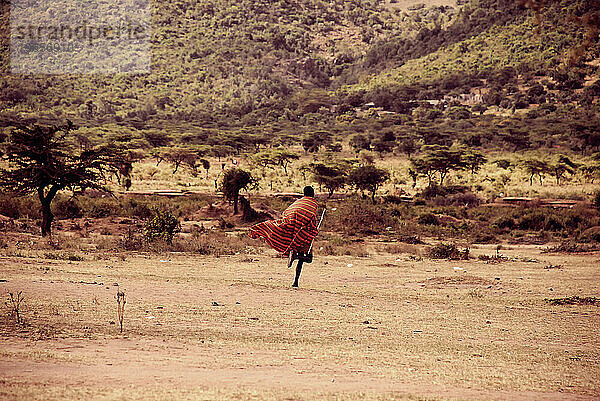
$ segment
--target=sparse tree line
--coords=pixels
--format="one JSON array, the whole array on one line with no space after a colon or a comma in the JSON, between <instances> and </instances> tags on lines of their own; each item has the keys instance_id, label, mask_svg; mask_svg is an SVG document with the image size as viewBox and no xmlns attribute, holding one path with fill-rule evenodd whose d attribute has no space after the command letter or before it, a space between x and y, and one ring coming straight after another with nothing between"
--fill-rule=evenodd
<instances>
[{"instance_id":1,"label":"sparse tree line","mask_svg":"<svg viewBox=\"0 0 600 401\"><path fill-rule=\"evenodd\" d=\"M90 189L107 190L107 183L112 175L126 188L130 187L133 164L145 158L142 153L128 150L113 143L97 145L81 141L81 137L73 133L73 125L69 122L62 126L23 126L13 129L2 145L2 155L5 167L0 170L0 186L17 194L37 193L42 213L42 235L50 235L53 216L50 205L59 191L70 190L75 194ZM419 146L408 138L398 138L390 130L370 141L368 137L358 134L349 139L349 144L359 157L346 159L334 156L342 145L333 141L331 135L323 131L317 131L306 135L301 145L306 152L317 152L324 146L325 161L313 161L296 167L306 180L309 173L310 179L328 192L329 197L342 188L350 187L362 193L367 192L374 204L376 192L392 178L392 172L376 166L371 145L382 155L396 146L411 157L407 175L412 179L413 189L421 177L430 187L436 185L443 186L450 174L465 171L473 177L489 160L483 152L455 142L451 145L427 144ZM513 171L517 168L524 172L530 185L537 179L542 186L545 177L550 176L560 185L577 176L591 184L600 179L600 152L596 152L584 161L562 154L556 154L550 158L523 156L514 160L496 159L491 162L501 169ZM219 173L220 183L217 187L234 203L234 211L238 212L239 191L246 189L255 188L264 176L264 169L280 169L284 176L288 175L290 166L300 158L299 154L282 147L271 146L263 149L253 144L255 152L244 157L255 170L262 171L260 177L252 176L251 172L238 168L230 168ZM156 147L148 154L160 164L163 160L172 163L174 173L182 166L186 166L195 176L200 168L205 169L207 177L211 166L205 155L222 155L208 145L188 145L190 146Z\"/></svg>"}]
</instances>

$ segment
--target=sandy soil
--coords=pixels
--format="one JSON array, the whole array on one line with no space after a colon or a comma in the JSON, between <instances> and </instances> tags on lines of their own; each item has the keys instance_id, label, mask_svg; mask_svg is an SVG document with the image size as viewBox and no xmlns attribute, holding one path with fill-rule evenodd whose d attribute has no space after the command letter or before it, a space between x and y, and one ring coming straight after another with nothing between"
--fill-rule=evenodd
<instances>
[{"instance_id":1,"label":"sandy soil","mask_svg":"<svg viewBox=\"0 0 600 401\"><path fill-rule=\"evenodd\" d=\"M552 306L545 298L600 295L600 255L543 254L538 246L518 246L501 252L514 259L493 265L476 259L457 262L412 258L407 254L394 255L372 252L368 258L321 256L305 268L298 289L292 289L293 271L271 253L214 258L179 254L88 253L82 261L56 260L25 256L0 256L0 294L22 290L25 298L21 311L26 323L18 326L6 305L0 316L0 399L209 399L345 400L350 399L583 400L600 398L600 338L596 332L600 322L600 309L593 305ZM126 293L124 333L119 333L115 295L118 288ZM494 254L492 245L471 250L475 254Z\"/></svg>"}]
</instances>

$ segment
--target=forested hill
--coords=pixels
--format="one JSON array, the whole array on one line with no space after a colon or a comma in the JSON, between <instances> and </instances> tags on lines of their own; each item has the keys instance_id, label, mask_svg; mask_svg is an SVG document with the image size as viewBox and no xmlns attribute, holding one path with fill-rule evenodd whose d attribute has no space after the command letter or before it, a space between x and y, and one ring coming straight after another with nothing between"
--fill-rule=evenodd
<instances>
[{"instance_id":1,"label":"forested hill","mask_svg":"<svg viewBox=\"0 0 600 401\"><path fill-rule=\"evenodd\" d=\"M303 116L336 106L337 115L323 114L320 119L335 118L364 103L372 102L386 110L405 112L412 110L411 102L424 99L439 99L446 95L484 86L489 78L526 74L551 77L553 89L576 89L583 86L586 76L597 74L597 66L584 64L598 55L597 35L586 42L575 62L564 69L566 55L586 40L586 32L594 22L566 18L594 15L599 6L592 0L573 0L551 1L538 13L515 0L473 0L452 5L428 6L420 4L402 10L393 2L378 0L282 0L276 1L175 0L152 2L152 69L150 74L66 75L10 75L9 26L9 3L2 1L2 80L0 84L0 111L4 125L22 119L49 121L70 119L80 126L110 125L143 129L174 127L178 130L194 127L226 128L302 121ZM558 102L577 102L571 94ZM502 102L502 92L490 104Z\"/></svg>"}]
</instances>

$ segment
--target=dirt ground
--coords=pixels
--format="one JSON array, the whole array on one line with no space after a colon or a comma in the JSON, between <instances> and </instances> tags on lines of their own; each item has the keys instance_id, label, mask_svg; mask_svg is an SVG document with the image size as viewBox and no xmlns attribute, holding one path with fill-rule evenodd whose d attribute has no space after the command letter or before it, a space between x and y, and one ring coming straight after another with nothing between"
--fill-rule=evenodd
<instances>
[{"instance_id":1,"label":"dirt ground","mask_svg":"<svg viewBox=\"0 0 600 401\"><path fill-rule=\"evenodd\" d=\"M377 253L375 246L368 257L316 256L313 264L306 265L298 289L291 289L294 272L270 251L222 257L202 256L177 253L162 254L89 252L80 260L65 260L6 253L0 255L0 294L22 291L25 298L20 311L26 323L18 325L6 304L0 316L0 400L91 400L114 399L159 400L317 400L449 400L573 400L600 399L600 308L596 305L552 305L545 299L575 296L598 297L600 293L600 253L572 255L541 253L543 246L512 246L501 253L511 259L491 264L476 258L478 254L494 255L492 245L473 247L470 261L437 261L406 254ZM115 296L118 288L126 294L123 335L119 332Z\"/></svg>"}]
</instances>

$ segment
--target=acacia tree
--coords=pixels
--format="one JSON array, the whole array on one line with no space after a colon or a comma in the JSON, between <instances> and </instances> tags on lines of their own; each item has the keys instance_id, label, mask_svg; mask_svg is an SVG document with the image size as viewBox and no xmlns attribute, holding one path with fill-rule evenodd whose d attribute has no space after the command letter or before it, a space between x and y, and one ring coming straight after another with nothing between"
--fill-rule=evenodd
<instances>
[{"instance_id":1,"label":"acacia tree","mask_svg":"<svg viewBox=\"0 0 600 401\"><path fill-rule=\"evenodd\" d=\"M572 175L576 172L577 168L579 167L578 164L570 160L567 156L563 155L558 155L557 160L549 166L551 174L555 177L557 185L560 185L560 180L564 177L565 173Z\"/></svg>"},{"instance_id":2,"label":"acacia tree","mask_svg":"<svg viewBox=\"0 0 600 401\"><path fill-rule=\"evenodd\" d=\"M287 175L287 168L292 161L299 159L299 156L295 153L285 149L279 148L274 149L264 150L256 154L252 158L252 162L257 165L267 168L273 166L281 166L283 169L285 174Z\"/></svg>"},{"instance_id":3,"label":"acacia tree","mask_svg":"<svg viewBox=\"0 0 600 401\"><path fill-rule=\"evenodd\" d=\"M461 158L465 165L470 171L472 176L487 162L487 158L480 152L476 150L471 150L464 153Z\"/></svg>"},{"instance_id":4,"label":"acacia tree","mask_svg":"<svg viewBox=\"0 0 600 401\"><path fill-rule=\"evenodd\" d=\"M358 189L362 191L366 190L371 193L372 202L375 203L375 194L378 188L390 178L390 173L386 170L378 168L370 164L364 166L358 167L354 169L349 173L348 182L354 185Z\"/></svg>"},{"instance_id":5,"label":"acacia tree","mask_svg":"<svg viewBox=\"0 0 600 401\"><path fill-rule=\"evenodd\" d=\"M533 178L537 175L539 179L541 185L543 185L543 176L551 170L549 164L545 161L533 158L529 158L521 161L520 163L522 167L529 176L530 187L533 183Z\"/></svg>"},{"instance_id":6,"label":"acacia tree","mask_svg":"<svg viewBox=\"0 0 600 401\"><path fill-rule=\"evenodd\" d=\"M357 155L361 150L370 150L371 144L369 138L363 134L358 133L350 137L349 143Z\"/></svg>"},{"instance_id":7,"label":"acacia tree","mask_svg":"<svg viewBox=\"0 0 600 401\"><path fill-rule=\"evenodd\" d=\"M580 167L580 171L584 179L588 182L592 184L594 184L595 180L600 178L600 163L596 162L595 163L587 164Z\"/></svg>"},{"instance_id":8,"label":"acacia tree","mask_svg":"<svg viewBox=\"0 0 600 401\"><path fill-rule=\"evenodd\" d=\"M198 155L200 154L198 150L191 146L180 146L178 147L174 147L166 150L164 154L164 158L175 166L173 173L174 174L177 172L181 164L183 164L191 169L193 174L196 175L197 173L197 162L200 156Z\"/></svg>"},{"instance_id":9,"label":"acacia tree","mask_svg":"<svg viewBox=\"0 0 600 401\"><path fill-rule=\"evenodd\" d=\"M414 137L408 135L404 137L398 142L397 146L398 150L404 153L410 158L412 154L414 154L418 149L416 142Z\"/></svg>"},{"instance_id":10,"label":"acacia tree","mask_svg":"<svg viewBox=\"0 0 600 401\"><path fill-rule=\"evenodd\" d=\"M51 235L51 224L54 218L51 208L51 204L57 193L62 190L82 191L88 188L108 190L103 184L109 174L117 174L120 168L127 160L123 152L114 145L106 145L88 148L84 150L77 146L72 133L72 124L69 120L65 126L21 126L13 130L4 146L4 157L9 167L0 170L0 186L17 194L37 193L41 206L42 219L41 224L42 237Z\"/></svg>"},{"instance_id":11,"label":"acacia tree","mask_svg":"<svg viewBox=\"0 0 600 401\"><path fill-rule=\"evenodd\" d=\"M307 134L302 140L302 145L305 151L313 153L318 152L321 146L326 146L331 143L331 133L324 131L315 131Z\"/></svg>"},{"instance_id":12,"label":"acacia tree","mask_svg":"<svg viewBox=\"0 0 600 401\"><path fill-rule=\"evenodd\" d=\"M464 152L462 149L440 145L424 145L422 149L423 154L419 157L412 160L412 164L415 171L420 174L427 176L429 180L429 185L431 186L435 171L439 174L440 179L439 183L442 187L445 178L451 170L459 170L464 169L467 165L464 159Z\"/></svg>"},{"instance_id":13,"label":"acacia tree","mask_svg":"<svg viewBox=\"0 0 600 401\"><path fill-rule=\"evenodd\" d=\"M324 186L328 191L328 199L332 196L335 190L342 188L346 185L348 170L347 166L338 163L336 164L311 163L310 168L313 174L315 181L320 185Z\"/></svg>"},{"instance_id":14,"label":"acacia tree","mask_svg":"<svg viewBox=\"0 0 600 401\"><path fill-rule=\"evenodd\" d=\"M211 166L209 161L206 159L203 158L199 161L202 166L205 171L206 169L206 178L208 178L209 174L210 166Z\"/></svg>"},{"instance_id":15,"label":"acacia tree","mask_svg":"<svg viewBox=\"0 0 600 401\"><path fill-rule=\"evenodd\" d=\"M239 192L243 189L247 189L258 182L253 178L249 172L238 168L233 168L226 171L222 179L220 189L224 194L227 199L234 202L234 215L238 213L238 208Z\"/></svg>"}]
</instances>

